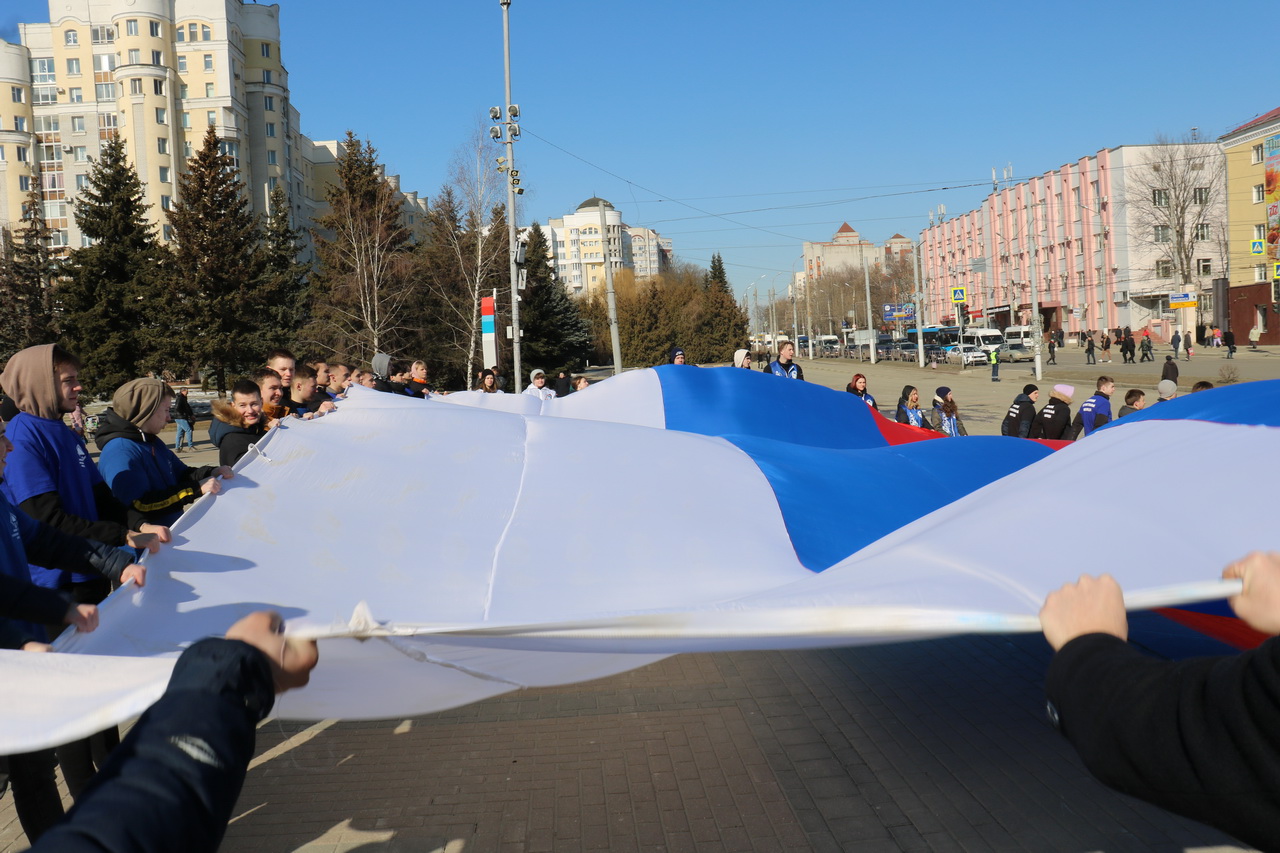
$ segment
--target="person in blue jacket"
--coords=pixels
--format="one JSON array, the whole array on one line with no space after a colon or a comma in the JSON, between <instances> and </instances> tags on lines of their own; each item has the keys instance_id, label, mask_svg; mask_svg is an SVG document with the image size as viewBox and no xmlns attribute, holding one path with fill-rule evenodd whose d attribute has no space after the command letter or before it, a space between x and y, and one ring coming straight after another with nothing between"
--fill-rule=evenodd
<instances>
[{"instance_id":1,"label":"person in blue jacket","mask_svg":"<svg viewBox=\"0 0 1280 853\"><path fill-rule=\"evenodd\" d=\"M143 514L150 522L167 526L176 521L186 507L204 494L217 494L220 490L219 480L232 478L232 469L226 466L206 466L195 468L185 465L157 435L169 420L169 404L174 392L160 379L137 379L124 384L114 394L111 407L101 416L95 440L100 450L99 467L114 496L122 503Z\"/></svg>"},{"instance_id":2,"label":"person in blue jacket","mask_svg":"<svg viewBox=\"0 0 1280 853\"><path fill-rule=\"evenodd\" d=\"M794 343L790 341L783 341L779 347L777 360L773 361L765 368L765 372L769 372L776 376L793 379L804 380L802 368L793 360L796 352Z\"/></svg>"},{"instance_id":3,"label":"person in blue jacket","mask_svg":"<svg viewBox=\"0 0 1280 853\"><path fill-rule=\"evenodd\" d=\"M1112 411L1109 396L1114 393L1115 383L1111 377L1102 376L1097 379L1095 394L1082 403L1072 424L1076 440L1086 436L1112 420Z\"/></svg>"}]
</instances>

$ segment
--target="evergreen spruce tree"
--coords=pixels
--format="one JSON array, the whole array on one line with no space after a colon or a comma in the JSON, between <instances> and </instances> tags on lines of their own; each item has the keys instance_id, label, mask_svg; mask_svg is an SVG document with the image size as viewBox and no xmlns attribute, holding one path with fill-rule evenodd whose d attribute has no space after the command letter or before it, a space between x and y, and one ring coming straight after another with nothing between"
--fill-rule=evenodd
<instances>
[{"instance_id":1,"label":"evergreen spruce tree","mask_svg":"<svg viewBox=\"0 0 1280 853\"><path fill-rule=\"evenodd\" d=\"M698 342L700 360L704 363L730 362L735 349L746 346L748 319L739 306L728 282L720 254L715 252L706 278L695 336Z\"/></svg>"},{"instance_id":2,"label":"evergreen spruce tree","mask_svg":"<svg viewBox=\"0 0 1280 853\"><path fill-rule=\"evenodd\" d=\"M251 348L260 355L279 345L293 350L301 345L301 331L310 319L310 264L298 261L301 232L290 225L289 200L282 186L278 186L270 193L269 212L263 229L261 249L263 268L258 285L254 291L254 305L261 322L249 336L257 335L257 342Z\"/></svg>"},{"instance_id":3,"label":"evergreen spruce tree","mask_svg":"<svg viewBox=\"0 0 1280 853\"><path fill-rule=\"evenodd\" d=\"M0 259L0 359L5 359L21 349L54 340L53 292L60 266L49 245L51 234L45 219L38 172L32 179L32 185L23 206L23 222L15 232L4 231L0 236L3 255Z\"/></svg>"},{"instance_id":4,"label":"evergreen spruce tree","mask_svg":"<svg viewBox=\"0 0 1280 853\"><path fill-rule=\"evenodd\" d=\"M255 293L264 265L257 248L261 238L257 217L251 212L245 188L230 156L222 153L216 129L210 125L199 148L178 180L178 199L168 212L174 244L169 293L165 314L164 354L169 365L185 376L204 366L214 370L219 393L226 391L228 370L245 370L261 360L263 353L253 347L259 340L256 333L266 324Z\"/></svg>"},{"instance_id":5,"label":"evergreen spruce tree","mask_svg":"<svg viewBox=\"0 0 1280 853\"><path fill-rule=\"evenodd\" d=\"M526 284L521 305L522 349L522 362L530 368L540 367L553 377L560 371L572 372L584 366L591 352L591 329L563 283L559 281L547 259L548 247L545 234L536 221L530 229L526 247Z\"/></svg>"},{"instance_id":6,"label":"evergreen spruce tree","mask_svg":"<svg viewBox=\"0 0 1280 853\"><path fill-rule=\"evenodd\" d=\"M87 183L75 204L74 216L82 232L94 242L70 253L67 279L58 290L62 313L62 344L84 361L81 377L85 390L94 395L110 394L121 384L144 373L144 365L152 366L157 331L165 323L167 299L160 292L158 275L165 252L157 245L151 224L147 221L141 181L127 158L123 141L115 134L103 146L101 157L92 164Z\"/></svg>"}]
</instances>

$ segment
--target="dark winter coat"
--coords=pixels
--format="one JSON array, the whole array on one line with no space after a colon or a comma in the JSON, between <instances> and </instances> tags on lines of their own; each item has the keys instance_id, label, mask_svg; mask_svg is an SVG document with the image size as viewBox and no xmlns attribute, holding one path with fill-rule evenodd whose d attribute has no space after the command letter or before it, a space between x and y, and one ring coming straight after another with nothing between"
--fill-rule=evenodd
<instances>
[{"instance_id":1,"label":"dark winter coat","mask_svg":"<svg viewBox=\"0 0 1280 853\"><path fill-rule=\"evenodd\" d=\"M240 414L231 404L224 400L218 400L213 403L213 420L209 428L210 441L219 449L219 461L221 465L232 466L247 452L250 446L258 441L266 432L266 418L265 414L256 424L246 426Z\"/></svg>"},{"instance_id":2,"label":"dark winter coat","mask_svg":"<svg viewBox=\"0 0 1280 853\"><path fill-rule=\"evenodd\" d=\"M201 481L212 475L216 466L190 467L181 462L163 441L156 436L144 434L138 427L118 416L111 408L101 415L95 441L100 450L99 467L114 496L122 503L142 513L150 523L169 525L180 516L185 507L201 496Z\"/></svg>"},{"instance_id":3,"label":"dark winter coat","mask_svg":"<svg viewBox=\"0 0 1280 853\"><path fill-rule=\"evenodd\" d=\"M1015 398L1001 424L1001 435L1028 438L1036 413L1034 403L1028 395L1020 393Z\"/></svg>"},{"instance_id":4,"label":"dark winter coat","mask_svg":"<svg viewBox=\"0 0 1280 853\"><path fill-rule=\"evenodd\" d=\"M1049 403L1041 409L1033 422L1029 437L1033 439L1074 440L1070 429L1071 423L1070 400L1055 391L1051 391Z\"/></svg>"}]
</instances>

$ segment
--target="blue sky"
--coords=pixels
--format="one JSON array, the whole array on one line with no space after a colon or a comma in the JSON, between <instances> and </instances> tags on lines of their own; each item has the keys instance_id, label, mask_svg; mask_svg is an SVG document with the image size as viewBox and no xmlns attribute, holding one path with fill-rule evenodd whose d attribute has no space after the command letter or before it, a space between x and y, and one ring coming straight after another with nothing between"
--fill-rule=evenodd
<instances>
[{"instance_id":1,"label":"blue sky","mask_svg":"<svg viewBox=\"0 0 1280 853\"><path fill-rule=\"evenodd\" d=\"M958 214L976 206L990 188L991 169L1012 164L1016 177L1030 176L1114 145L1147 143L1158 133L1179 136L1194 126L1211 139L1280 104L1266 80L1266 45L1256 35L1270 11L1258 1L1206 7L1181 0L1059 4L919 2L912 4L745 0L650 0L644 4L579 0L511 0L513 99L521 105L523 135L515 150L524 188L521 224L563 215L594 194L611 200L629 224L651 226L672 239L678 257L703 265L719 250L740 293L756 280L783 288L806 240L828 240L843 220L878 242L898 232L915 238L937 203ZM434 197L476 127L488 128L487 107L503 102L502 17L499 0L397 0L360 4L330 0L281 0L282 51L304 132L314 139L340 138L349 129L372 142L404 186ZM0 38L17 40L16 21L48 19L46 0L2 0Z\"/></svg>"}]
</instances>

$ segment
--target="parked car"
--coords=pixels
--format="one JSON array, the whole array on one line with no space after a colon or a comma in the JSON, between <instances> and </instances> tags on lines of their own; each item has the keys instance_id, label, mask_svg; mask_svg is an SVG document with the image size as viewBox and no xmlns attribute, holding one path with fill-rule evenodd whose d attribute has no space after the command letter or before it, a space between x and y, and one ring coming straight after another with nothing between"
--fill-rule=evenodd
<instances>
[{"instance_id":1,"label":"parked car","mask_svg":"<svg viewBox=\"0 0 1280 853\"><path fill-rule=\"evenodd\" d=\"M1008 343L999 350L999 360L1002 362L1007 362L1034 361L1034 351L1030 348L1021 343Z\"/></svg>"},{"instance_id":2,"label":"parked car","mask_svg":"<svg viewBox=\"0 0 1280 853\"><path fill-rule=\"evenodd\" d=\"M962 357L964 365L979 365L987 363L988 355L973 345L958 345L947 352L946 359L948 363L961 363Z\"/></svg>"}]
</instances>

